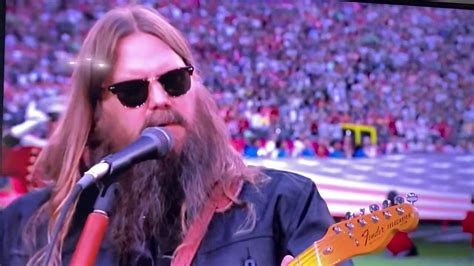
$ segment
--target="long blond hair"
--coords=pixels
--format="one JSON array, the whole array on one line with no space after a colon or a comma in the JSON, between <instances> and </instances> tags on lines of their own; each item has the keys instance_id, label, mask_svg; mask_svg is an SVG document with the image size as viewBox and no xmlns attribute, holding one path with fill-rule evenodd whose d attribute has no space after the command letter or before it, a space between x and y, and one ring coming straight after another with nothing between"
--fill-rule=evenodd
<instances>
[{"instance_id":1,"label":"long blond hair","mask_svg":"<svg viewBox=\"0 0 474 266\"><path fill-rule=\"evenodd\" d=\"M185 62L193 64L193 60L189 46L179 31L177 30L156 11L142 6L129 6L115 9L107 13L92 27L83 44L77 58L71 81L72 90L67 108L57 128L51 137L48 145L39 156L36 166L36 172L54 181L51 197L35 214L30 220L24 233L24 238L35 238L37 225L45 220L45 217L50 217L48 224L48 240L51 240L51 233L57 220L60 209L80 176L83 165L82 156L86 148L90 134L93 130L97 107L101 99L102 84L111 72L116 59L115 51L119 41L135 32L144 32L155 36L164 42L176 52ZM73 211L69 211L64 224L54 248L50 265L60 265L63 243L72 221ZM45 247L37 248L35 242L31 243L34 253L29 261L29 265L36 265L44 259Z\"/></svg>"}]
</instances>

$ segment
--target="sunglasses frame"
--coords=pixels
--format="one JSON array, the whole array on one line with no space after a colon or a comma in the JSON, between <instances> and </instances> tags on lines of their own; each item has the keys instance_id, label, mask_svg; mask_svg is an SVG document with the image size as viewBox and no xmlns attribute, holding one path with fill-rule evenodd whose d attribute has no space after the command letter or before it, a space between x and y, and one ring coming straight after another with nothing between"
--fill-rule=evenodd
<instances>
[{"instance_id":1,"label":"sunglasses frame","mask_svg":"<svg viewBox=\"0 0 474 266\"><path fill-rule=\"evenodd\" d=\"M142 106L147 102L149 95L149 86L152 81L158 81L166 92L170 97L178 97L183 95L187 93L191 87L191 77L194 71L194 67L190 64L183 67L177 68L166 72L160 75L154 77L148 78L138 79L134 79L122 81L115 83L107 87L110 92L115 95L123 106L129 108L138 108ZM128 105L124 103L118 95L120 89L116 88L119 86L127 86L122 83L131 83L134 82L143 82L146 86L146 96L142 103L135 105ZM170 91L164 83L162 79L168 77L166 76L174 72L179 72L181 71L185 71L189 74L190 82L189 87L181 92L177 94L170 93Z\"/></svg>"}]
</instances>

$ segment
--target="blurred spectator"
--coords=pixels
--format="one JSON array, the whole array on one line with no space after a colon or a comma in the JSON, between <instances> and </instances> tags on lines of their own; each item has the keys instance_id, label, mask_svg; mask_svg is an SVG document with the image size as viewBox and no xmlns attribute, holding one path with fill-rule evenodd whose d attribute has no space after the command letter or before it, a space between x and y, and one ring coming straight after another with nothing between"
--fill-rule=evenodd
<instances>
[{"instance_id":1,"label":"blurred spectator","mask_svg":"<svg viewBox=\"0 0 474 266\"><path fill-rule=\"evenodd\" d=\"M395 136L391 136L389 141L386 145L386 149L385 152L387 154L398 154L403 153L406 151L406 147L401 137ZM426 150L429 150L429 147L427 147Z\"/></svg>"},{"instance_id":2,"label":"blurred spectator","mask_svg":"<svg viewBox=\"0 0 474 266\"><path fill-rule=\"evenodd\" d=\"M301 156L303 151L305 148L304 138L303 140L300 136L296 138L293 143L294 143L292 152L291 157L296 158L294 157L299 157Z\"/></svg>"},{"instance_id":3,"label":"blurred spectator","mask_svg":"<svg viewBox=\"0 0 474 266\"><path fill-rule=\"evenodd\" d=\"M344 135L343 144L343 149L344 157L347 158L352 158L354 153L354 146L352 136L350 133L350 131L346 131L346 134Z\"/></svg>"},{"instance_id":4,"label":"blurred spectator","mask_svg":"<svg viewBox=\"0 0 474 266\"><path fill-rule=\"evenodd\" d=\"M244 156L247 157L252 158L256 158L264 156L265 153L263 148L261 139L255 138L251 140L245 145L245 147L243 153Z\"/></svg>"},{"instance_id":5,"label":"blurred spectator","mask_svg":"<svg viewBox=\"0 0 474 266\"><path fill-rule=\"evenodd\" d=\"M331 143L331 145L329 149L329 157L334 158L344 158L344 151L343 151L341 142L337 140L332 140Z\"/></svg>"},{"instance_id":6,"label":"blurred spectator","mask_svg":"<svg viewBox=\"0 0 474 266\"><path fill-rule=\"evenodd\" d=\"M316 149L316 156L322 158L328 157L329 155L329 149L328 140L323 138L319 138L316 144L315 151Z\"/></svg>"},{"instance_id":7,"label":"blurred spectator","mask_svg":"<svg viewBox=\"0 0 474 266\"><path fill-rule=\"evenodd\" d=\"M316 155L316 154L313 142L309 139L305 138L303 142L304 147L301 152L300 157L315 157Z\"/></svg>"},{"instance_id":8,"label":"blurred spectator","mask_svg":"<svg viewBox=\"0 0 474 266\"><path fill-rule=\"evenodd\" d=\"M376 156L377 154L377 147L371 143L371 140L369 136L364 136L362 139L362 145L356 149L356 150L354 153L354 158L372 158Z\"/></svg>"},{"instance_id":9,"label":"blurred spectator","mask_svg":"<svg viewBox=\"0 0 474 266\"><path fill-rule=\"evenodd\" d=\"M280 139L276 141L275 151L274 149L269 157L273 159L278 158L288 158L290 155L290 151L288 147L288 142Z\"/></svg>"},{"instance_id":10,"label":"blurred spectator","mask_svg":"<svg viewBox=\"0 0 474 266\"><path fill-rule=\"evenodd\" d=\"M140 0L135 2L155 7L188 36L205 83L214 93L232 138L247 141L251 138L272 139L272 134L277 134L279 138L295 141L296 154L302 155L297 137L324 139L325 143L319 152L319 143L315 153L319 156L327 156L328 140L342 140L340 123L368 124L377 128L379 149L387 153L435 152L474 153L474 76L472 72L474 59L473 46L474 18L470 11L462 10L336 2L332 1L302 4L268 3L258 1L252 5L238 1L227 1L217 6L213 1L171 1L159 4L149 0ZM113 6L124 5L125 1L116 0L104 2L86 1L27 1L13 0L7 2L5 49L10 52L5 54L4 123L8 127L21 123L29 102L52 96L67 95L71 65L78 64L75 60L79 45L94 20ZM353 156L353 144L343 140L344 158Z\"/></svg>"}]
</instances>

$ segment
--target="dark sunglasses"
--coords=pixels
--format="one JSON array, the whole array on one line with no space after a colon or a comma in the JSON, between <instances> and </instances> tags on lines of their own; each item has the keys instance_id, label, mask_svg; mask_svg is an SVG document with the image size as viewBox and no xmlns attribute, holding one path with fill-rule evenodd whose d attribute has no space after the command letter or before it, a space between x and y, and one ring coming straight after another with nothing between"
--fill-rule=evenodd
<instances>
[{"instance_id":1,"label":"dark sunglasses","mask_svg":"<svg viewBox=\"0 0 474 266\"><path fill-rule=\"evenodd\" d=\"M149 92L148 91L149 85L151 81L156 80L161 84L164 89L170 96L175 97L183 95L187 93L191 86L191 76L194 70L192 65L172 70L154 78L129 80L117 83L110 86L108 88L111 92L117 96L122 105L131 108L136 108L142 106L147 101Z\"/></svg>"}]
</instances>

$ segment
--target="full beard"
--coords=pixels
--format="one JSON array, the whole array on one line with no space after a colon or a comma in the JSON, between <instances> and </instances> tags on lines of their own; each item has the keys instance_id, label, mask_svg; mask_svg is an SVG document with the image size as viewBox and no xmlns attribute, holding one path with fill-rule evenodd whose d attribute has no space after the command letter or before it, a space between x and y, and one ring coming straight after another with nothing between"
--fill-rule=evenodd
<instances>
[{"instance_id":1,"label":"full beard","mask_svg":"<svg viewBox=\"0 0 474 266\"><path fill-rule=\"evenodd\" d=\"M172 151L162 159L146 161L136 165L118 178L121 188L120 194L115 203L110 224L110 239L118 253L131 259L133 254L151 251L157 255L172 252L183 238L183 228L196 214L203 205L218 178L212 169L216 145L215 138L208 136L213 133L209 126L212 121L211 115L204 110L198 108L195 119L200 123L192 123L196 126L189 126L177 113L171 112L160 118L150 119L143 127L154 126L164 123L163 117L167 117L165 122L175 122L185 127L186 135L181 152ZM113 142L111 137L104 138L100 137L105 130L97 130L94 134L98 144L90 148L91 162L97 162L105 156L120 149L122 145ZM183 205L187 206L186 211L182 213ZM154 243L153 248L149 246L150 241ZM109 127L108 133L121 131L112 131Z\"/></svg>"}]
</instances>

